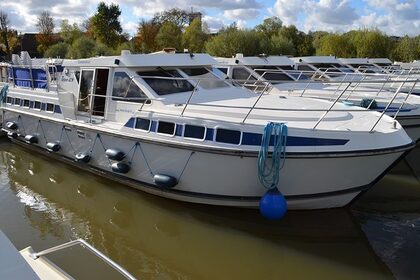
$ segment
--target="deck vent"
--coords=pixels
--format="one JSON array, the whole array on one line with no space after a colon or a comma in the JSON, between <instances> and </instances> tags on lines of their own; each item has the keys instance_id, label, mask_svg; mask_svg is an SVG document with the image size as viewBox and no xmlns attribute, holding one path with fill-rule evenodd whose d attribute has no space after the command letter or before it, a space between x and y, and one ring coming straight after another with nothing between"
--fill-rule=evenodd
<instances>
[{"instance_id":1,"label":"deck vent","mask_svg":"<svg viewBox=\"0 0 420 280\"><path fill-rule=\"evenodd\" d=\"M111 165L112 171L119 173L121 173L125 174L129 172L131 167L130 164L123 162L116 162Z\"/></svg>"},{"instance_id":2,"label":"deck vent","mask_svg":"<svg viewBox=\"0 0 420 280\"><path fill-rule=\"evenodd\" d=\"M106 152L105 151L107 157L112 160L120 161L125 158L125 153L116 149L107 149Z\"/></svg>"},{"instance_id":3,"label":"deck vent","mask_svg":"<svg viewBox=\"0 0 420 280\"><path fill-rule=\"evenodd\" d=\"M10 121L6 123L6 128L10 129L15 130L19 127L18 126L15 122Z\"/></svg>"},{"instance_id":4,"label":"deck vent","mask_svg":"<svg viewBox=\"0 0 420 280\"><path fill-rule=\"evenodd\" d=\"M26 137L24 138L26 143L31 144L36 144L38 143L38 139L37 136L28 134L29 135L24 136Z\"/></svg>"}]
</instances>

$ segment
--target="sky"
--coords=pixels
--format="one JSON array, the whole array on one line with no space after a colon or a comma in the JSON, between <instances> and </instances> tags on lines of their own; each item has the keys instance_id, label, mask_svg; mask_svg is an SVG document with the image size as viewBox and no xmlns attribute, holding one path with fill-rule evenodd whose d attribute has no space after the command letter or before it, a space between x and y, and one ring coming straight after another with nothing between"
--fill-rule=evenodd
<instances>
[{"instance_id":1,"label":"sky","mask_svg":"<svg viewBox=\"0 0 420 280\"><path fill-rule=\"evenodd\" d=\"M301 30L305 32L319 30L334 32L344 32L352 29L365 28L377 28L389 35L401 36L406 35L414 36L420 34L420 0L264 0L156 0L152 1L142 0L126 0L116 1L107 0L103 2L119 4L122 11L120 19L125 32L134 35L140 19L150 19L156 13L166 9L175 8L198 11L203 13L203 19L213 32L224 26L236 22L240 28L251 28L260 23L267 17L277 16L287 25L294 24ZM12 26L20 32L36 32L36 24L37 16L46 9L53 17L57 27L55 31L59 31L58 25L63 19L67 19L71 22L81 23L86 19L94 14L99 1L92 0L0 0L0 9L8 13Z\"/></svg>"}]
</instances>

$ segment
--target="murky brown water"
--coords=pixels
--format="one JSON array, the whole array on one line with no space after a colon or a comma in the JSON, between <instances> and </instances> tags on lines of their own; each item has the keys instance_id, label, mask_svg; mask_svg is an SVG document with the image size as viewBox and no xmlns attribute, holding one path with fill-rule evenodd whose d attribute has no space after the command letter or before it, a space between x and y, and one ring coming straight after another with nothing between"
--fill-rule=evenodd
<instances>
[{"instance_id":1,"label":"murky brown water","mask_svg":"<svg viewBox=\"0 0 420 280\"><path fill-rule=\"evenodd\" d=\"M281 222L269 222L260 217L257 211L194 205L156 197L140 192L27 151L6 141L0 141L0 227L19 249L31 245L38 251L77 238L83 238L124 267L140 279L362 279L391 279L395 276L401 279L418 279L420 272L418 261L420 254L420 184L416 177L420 172L420 147L395 168L357 203L348 209L290 212ZM83 249L77 248L52 254L51 258L78 279L120 279L118 275Z\"/></svg>"}]
</instances>

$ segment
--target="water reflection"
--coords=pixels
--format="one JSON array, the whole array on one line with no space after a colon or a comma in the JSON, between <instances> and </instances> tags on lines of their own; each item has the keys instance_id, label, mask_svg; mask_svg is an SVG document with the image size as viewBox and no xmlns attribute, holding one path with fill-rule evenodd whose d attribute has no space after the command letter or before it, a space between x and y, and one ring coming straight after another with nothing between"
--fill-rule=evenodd
<instances>
[{"instance_id":1,"label":"water reflection","mask_svg":"<svg viewBox=\"0 0 420 280\"><path fill-rule=\"evenodd\" d=\"M23 214L33 232L42 239L53 237L56 242L82 237L142 279L250 279L309 278L318 277L348 279L359 279L392 278L390 271L377 257L352 214L344 210L290 212L282 222L270 222L265 220L254 210L224 208L188 204L151 196L90 174L30 153L10 144L2 143L0 147L1 176L9 179L7 186L23 209L14 208L0 214L0 222L7 214L9 219L19 219ZM105 273L95 271L103 280L109 276ZM70 260L83 262L83 257L77 256L78 260ZM9 226L1 223L2 228Z\"/></svg>"}]
</instances>

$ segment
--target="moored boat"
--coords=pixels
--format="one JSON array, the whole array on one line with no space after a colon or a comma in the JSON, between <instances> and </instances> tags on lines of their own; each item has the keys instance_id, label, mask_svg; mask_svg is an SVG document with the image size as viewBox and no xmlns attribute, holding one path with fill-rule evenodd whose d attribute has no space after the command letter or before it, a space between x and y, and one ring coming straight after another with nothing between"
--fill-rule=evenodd
<instances>
[{"instance_id":1,"label":"moored boat","mask_svg":"<svg viewBox=\"0 0 420 280\"><path fill-rule=\"evenodd\" d=\"M259 94L233 86L212 73L212 66L217 62L206 54L163 54L133 55L125 51L119 56L64 61L57 79L52 79L48 65L43 69L11 64L9 71L9 90L4 108L4 129L13 141L29 148L147 192L170 198L197 203L246 207L256 207L266 190L259 181L257 162L267 124L271 122L287 125L288 132L284 165L280 172L279 190L285 195L290 209L309 209L339 207L347 204L381 177L387 169L413 147L413 143L397 121L385 115L360 108L351 110L344 104L300 97ZM268 141L266 149L273 151L273 141Z\"/></svg>"}]
</instances>

